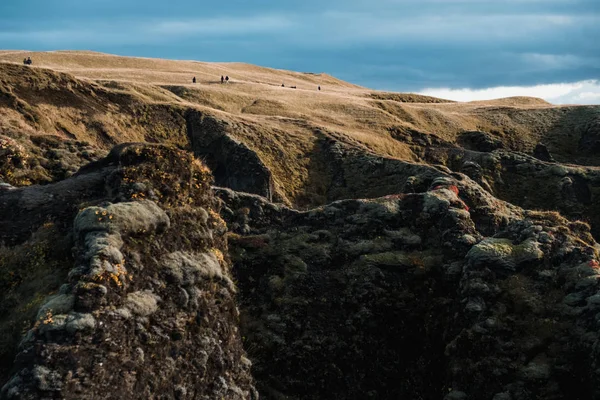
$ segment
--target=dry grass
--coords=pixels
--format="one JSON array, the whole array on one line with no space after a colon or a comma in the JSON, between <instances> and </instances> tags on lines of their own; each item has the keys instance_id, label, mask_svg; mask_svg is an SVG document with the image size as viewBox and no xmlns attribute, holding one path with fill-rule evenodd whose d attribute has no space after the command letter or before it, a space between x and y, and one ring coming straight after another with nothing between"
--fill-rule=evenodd
<instances>
[{"instance_id":1,"label":"dry grass","mask_svg":"<svg viewBox=\"0 0 600 400\"><path fill-rule=\"evenodd\" d=\"M373 99L382 100L391 100L396 102L405 103L455 103L454 101L428 96L411 93L396 93L378 92L376 93L371 93L370 95Z\"/></svg>"}]
</instances>

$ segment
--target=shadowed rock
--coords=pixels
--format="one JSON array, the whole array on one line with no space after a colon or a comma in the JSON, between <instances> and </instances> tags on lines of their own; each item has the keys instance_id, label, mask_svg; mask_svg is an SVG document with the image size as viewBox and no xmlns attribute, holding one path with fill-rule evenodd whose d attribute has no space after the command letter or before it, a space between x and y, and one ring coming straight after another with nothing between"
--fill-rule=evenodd
<instances>
[{"instance_id":1,"label":"shadowed rock","mask_svg":"<svg viewBox=\"0 0 600 400\"><path fill-rule=\"evenodd\" d=\"M458 141L465 149L483 152L490 152L494 150L500 149L504 147L502 143L499 139L493 137L490 133L478 131L471 131L469 132L465 132L459 135Z\"/></svg>"},{"instance_id":2,"label":"shadowed rock","mask_svg":"<svg viewBox=\"0 0 600 400\"><path fill-rule=\"evenodd\" d=\"M243 143L234 139L226 133L222 123L209 116L204 116L198 112L190 110L186 115L188 135L189 135L192 149L196 155L204 159L213 172L216 184L236 190L260 195L273 201L274 191L272 174L256 154Z\"/></svg>"},{"instance_id":3,"label":"shadowed rock","mask_svg":"<svg viewBox=\"0 0 600 400\"><path fill-rule=\"evenodd\" d=\"M43 254L43 265L31 264L22 269L20 258L8 248L0 253L4 268L11 278L2 281L2 303L13 300L33 304L35 313L9 314L0 318L0 333L13 347L2 345L2 399L85 398L145 399L158 397L166 399L246 399L257 398L238 330L234 287L226 260L225 225L216 212L216 201L210 193L210 170L187 154L164 146L123 145L109 153L109 157L87 167L76 176L56 184L0 192L0 202L11 204L20 221L6 213L4 218L13 223L0 225L2 236L26 247L46 246L47 241L64 237L74 248L72 263L53 271L45 271L42 266L53 261L58 255ZM50 237L28 236L28 230L47 229L47 218L62 218L62 225ZM11 329L13 323L29 327L23 338ZM63 278L62 282L54 280L55 274ZM31 280L39 285L32 288Z\"/></svg>"},{"instance_id":4,"label":"shadowed rock","mask_svg":"<svg viewBox=\"0 0 600 400\"><path fill-rule=\"evenodd\" d=\"M533 156L539 160L549 162L554 162L554 160L547 148L544 144L540 143L538 143L534 149L533 154Z\"/></svg>"},{"instance_id":5,"label":"shadowed rock","mask_svg":"<svg viewBox=\"0 0 600 400\"><path fill-rule=\"evenodd\" d=\"M598 340L595 303L600 291L600 247L592 238L586 224L569 222L555 213L524 211L496 200L471 181L444 177L435 179L424 193L392 195L374 200L344 200L300 214L252 196L219 190L218 195L226 202L225 217L231 226L247 226L229 238L235 277L239 281L242 331L262 397L270 399L296 398L311 399L346 398L396 399L401 398L479 399L592 398L598 395L599 376L593 372L599 357L593 344ZM489 226L481 222L485 221L503 221Z\"/></svg>"}]
</instances>

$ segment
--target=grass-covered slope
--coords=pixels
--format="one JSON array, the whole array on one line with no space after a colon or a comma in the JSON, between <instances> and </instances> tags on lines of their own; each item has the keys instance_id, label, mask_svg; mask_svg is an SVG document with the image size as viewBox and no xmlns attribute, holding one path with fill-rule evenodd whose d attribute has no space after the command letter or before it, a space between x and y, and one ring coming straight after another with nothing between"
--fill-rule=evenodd
<instances>
[{"instance_id":1,"label":"grass-covered slope","mask_svg":"<svg viewBox=\"0 0 600 400\"><path fill-rule=\"evenodd\" d=\"M18 65L24 53L0 52L0 123L0 180L16 186L51 182L71 175L82 165L105 154L113 145L128 141L168 143L193 152L206 161L215 174L217 185L258 194L302 209L342 198L385 195L396 192L417 165L438 164L456 171L468 171L474 161L476 171L470 174L497 196L528 208L559 210L572 217L589 219L596 227L600 134L600 106L557 107L533 98L511 98L485 102L458 103L412 94L379 92L357 87L324 75L288 72L242 64L205 63L121 57L87 52L61 52L33 53L33 67ZM536 183L547 181L528 172L541 169L576 183L575 194L555 195L563 189L540 189ZM534 154L538 147L551 156L542 161L581 165L553 168L520 154ZM220 85L220 74L231 76L231 83ZM513 154L499 157L487 153L501 150ZM191 75L198 78L198 84L191 84Z\"/></svg>"}]
</instances>

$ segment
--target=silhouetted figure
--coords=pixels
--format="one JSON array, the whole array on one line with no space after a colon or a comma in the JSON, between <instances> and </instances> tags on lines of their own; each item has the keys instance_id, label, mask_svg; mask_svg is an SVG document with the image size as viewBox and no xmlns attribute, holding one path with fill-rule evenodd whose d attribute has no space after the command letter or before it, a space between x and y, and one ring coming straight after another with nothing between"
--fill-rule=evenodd
<instances>
[{"instance_id":1,"label":"silhouetted figure","mask_svg":"<svg viewBox=\"0 0 600 400\"><path fill-rule=\"evenodd\" d=\"M225 83L224 82L224 78L225 80L224 76L221 76L221 84Z\"/></svg>"},{"instance_id":2,"label":"silhouetted figure","mask_svg":"<svg viewBox=\"0 0 600 400\"><path fill-rule=\"evenodd\" d=\"M32 63L32 61L30 57L28 57L24 59L23 63L26 65L31 65Z\"/></svg>"},{"instance_id":3,"label":"silhouetted figure","mask_svg":"<svg viewBox=\"0 0 600 400\"><path fill-rule=\"evenodd\" d=\"M320 84L318 87L319 92L321 89Z\"/></svg>"},{"instance_id":4,"label":"silhouetted figure","mask_svg":"<svg viewBox=\"0 0 600 400\"><path fill-rule=\"evenodd\" d=\"M193 77L192 81L195 85L196 81L196 77Z\"/></svg>"},{"instance_id":5,"label":"silhouetted figure","mask_svg":"<svg viewBox=\"0 0 600 400\"><path fill-rule=\"evenodd\" d=\"M229 81L229 77L227 75L225 78L226 83L230 82Z\"/></svg>"}]
</instances>

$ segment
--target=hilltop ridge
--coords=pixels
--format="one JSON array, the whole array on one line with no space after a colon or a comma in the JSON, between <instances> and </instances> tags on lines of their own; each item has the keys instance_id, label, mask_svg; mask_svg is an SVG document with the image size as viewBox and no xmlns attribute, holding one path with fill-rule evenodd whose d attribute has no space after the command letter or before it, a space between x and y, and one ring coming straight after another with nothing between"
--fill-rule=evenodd
<instances>
[{"instance_id":1,"label":"hilltop ridge","mask_svg":"<svg viewBox=\"0 0 600 400\"><path fill-rule=\"evenodd\" d=\"M141 57L127 57L88 51L63 51L41 52L13 51L0 51L0 60L7 62L20 63L25 56L32 56L35 60L35 66L69 73L80 78L122 80L144 83L155 84L191 83L192 74L196 75L200 82L218 83L221 75L229 75L235 78L237 82L258 83L280 85L282 80L289 80L289 86L300 83L315 83L316 77L324 84L339 86L346 88L360 88L323 73L315 74L281 70L237 62L223 62L219 63L184 60L171 60Z\"/></svg>"}]
</instances>

